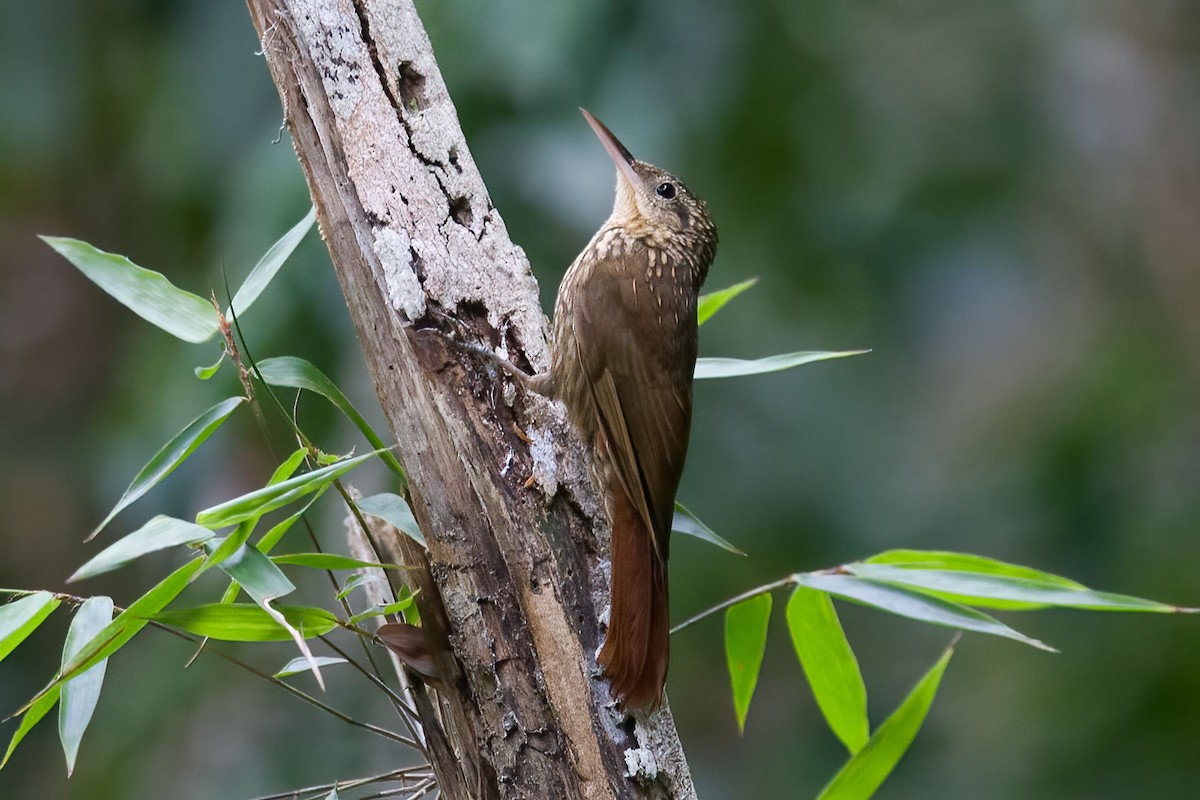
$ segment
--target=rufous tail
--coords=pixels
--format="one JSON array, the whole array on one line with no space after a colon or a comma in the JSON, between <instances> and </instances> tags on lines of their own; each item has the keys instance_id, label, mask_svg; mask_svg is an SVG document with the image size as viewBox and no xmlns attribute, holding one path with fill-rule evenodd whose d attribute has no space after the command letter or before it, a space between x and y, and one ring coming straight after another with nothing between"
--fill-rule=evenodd
<instances>
[{"instance_id":1,"label":"rufous tail","mask_svg":"<svg viewBox=\"0 0 1200 800\"><path fill-rule=\"evenodd\" d=\"M652 709L661 702L669 660L669 616L668 585L665 541L660 552L656 551L653 532L647 529L643 519L617 482L612 483L612 553L611 608L606 639L598 659L623 710Z\"/></svg>"}]
</instances>

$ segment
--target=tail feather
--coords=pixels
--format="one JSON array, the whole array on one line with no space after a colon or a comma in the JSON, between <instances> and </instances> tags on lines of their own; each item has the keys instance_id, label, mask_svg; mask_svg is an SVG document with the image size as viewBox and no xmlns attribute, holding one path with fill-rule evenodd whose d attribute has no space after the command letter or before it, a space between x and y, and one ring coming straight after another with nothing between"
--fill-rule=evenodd
<instances>
[{"instance_id":1,"label":"tail feather","mask_svg":"<svg viewBox=\"0 0 1200 800\"><path fill-rule=\"evenodd\" d=\"M611 486L612 507L612 565L611 608L606 640L598 658L622 709L655 708L661 701L669 660L669 603L665 547L660 555L655 546L654 532L647 529L645 522L620 486Z\"/></svg>"}]
</instances>

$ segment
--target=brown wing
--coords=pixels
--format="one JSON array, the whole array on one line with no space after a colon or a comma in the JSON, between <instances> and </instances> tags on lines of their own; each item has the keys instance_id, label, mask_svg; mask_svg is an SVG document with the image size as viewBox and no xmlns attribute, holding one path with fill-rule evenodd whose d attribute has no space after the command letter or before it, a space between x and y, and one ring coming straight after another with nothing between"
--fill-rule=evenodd
<instances>
[{"instance_id":1,"label":"brown wing","mask_svg":"<svg viewBox=\"0 0 1200 800\"><path fill-rule=\"evenodd\" d=\"M578 301L576 341L579 361L586 369L595 405L598 425L608 439L613 465L620 483L654 534L663 559L674 512L674 503L685 460L691 421L691 378L696 346L695 315L677 321L668 304L664 312L643 286L640 299L627 278L597 278L595 287Z\"/></svg>"}]
</instances>

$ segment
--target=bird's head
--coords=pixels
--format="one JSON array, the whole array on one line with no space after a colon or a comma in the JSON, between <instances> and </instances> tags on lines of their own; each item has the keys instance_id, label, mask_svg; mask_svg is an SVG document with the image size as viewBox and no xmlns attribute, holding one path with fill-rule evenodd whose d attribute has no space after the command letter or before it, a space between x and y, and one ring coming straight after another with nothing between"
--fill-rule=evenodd
<instances>
[{"instance_id":1,"label":"bird's head","mask_svg":"<svg viewBox=\"0 0 1200 800\"><path fill-rule=\"evenodd\" d=\"M705 203L677 178L664 170L635 158L607 127L586 110L580 109L617 168L616 196L610 222L622 227L635 237L650 239L660 246L667 240L675 239L689 247L716 248L716 227L710 217Z\"/></svg>"}]
</instances>

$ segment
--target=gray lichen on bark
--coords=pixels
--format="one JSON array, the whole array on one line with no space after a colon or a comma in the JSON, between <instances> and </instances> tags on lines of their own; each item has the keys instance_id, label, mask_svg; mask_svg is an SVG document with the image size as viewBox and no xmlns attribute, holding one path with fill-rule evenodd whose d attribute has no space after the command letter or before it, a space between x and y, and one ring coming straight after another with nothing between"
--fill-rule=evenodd
<instances>
[{"instance_id":1,"label":"gray lichen on bark","mask_svg":"<svg viewBox=\"0 0 1200 800\"><path fill-rule=\"evenodd\" d=\"M345 128L344 150L347 172L375 234L373 244L392 307L412 320L424 316L428 300L452 311L464 302L479 303L493 328L510 323L533 367L544 368L547 354L537 286L523 250L511 242L501 217L494 208L464 138L453 104L433 57L432 49L411 3L347 3L310 3L296 21L299 36L324 48L328 68L321 74L332 111ZM394 147L408 150L415 158L391 158Z\"/></svg>"}]
</instances>

